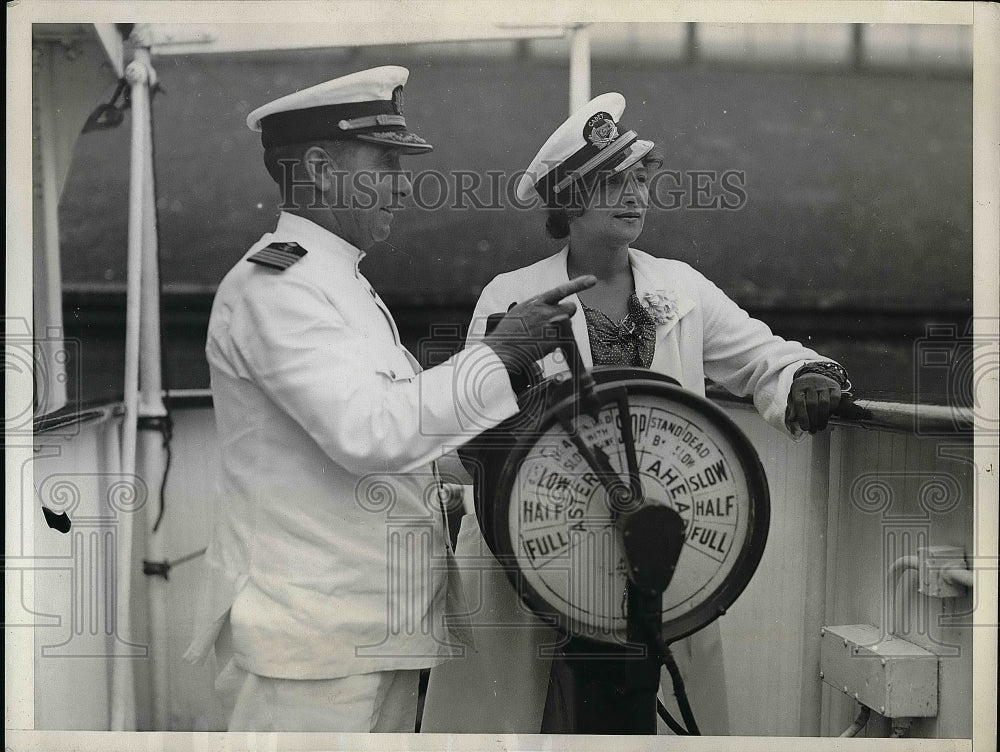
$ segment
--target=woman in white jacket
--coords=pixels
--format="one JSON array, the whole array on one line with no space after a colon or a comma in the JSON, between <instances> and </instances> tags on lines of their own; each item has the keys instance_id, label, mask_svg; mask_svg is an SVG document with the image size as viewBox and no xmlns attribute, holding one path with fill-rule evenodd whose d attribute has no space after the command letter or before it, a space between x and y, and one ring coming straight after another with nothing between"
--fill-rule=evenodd
<instances>
[{"instance_id":1,"label":"woman in white jacket","mask_svg":"<svg viewBox=\"0 0 1000 752\"><path fill-rule=\"evenodd\" d=\"M563 123L544 144L517 186L522 202L537 194L546 205L548 234L569 241L559 253L526 267L498 276L486 286L477 305L467 340L470 345L484 337L488 317L581 274L595 274L598 284L579 294L571 324L584 366L611 365L645 367L672 377L686 389L704 396L706 376L739 396L751 396L758 411L776 429L798 435L823 429L849 385L844 368L801 345L775 336L765 324L751 317L710 281L684 262L655 257L630 246L641 232L649 202L648 180L663 161L654 145L619 125L626 100L618 93L601 94ZM464 519L456 555L465 561L463 579L474 615L474 647L466 658L439 666L432 672L422 727L427 731L531 733L562 732L572 727L561 701L559 658L552 670L541 646L559 643L554 633L524 608L488 550L471 515ZM715 622L683 642L675 651L703 734L729 733L719 627ZM541 375L548 377L568 368L558 351L540 362Z\"/></svg>"}]
</instances>

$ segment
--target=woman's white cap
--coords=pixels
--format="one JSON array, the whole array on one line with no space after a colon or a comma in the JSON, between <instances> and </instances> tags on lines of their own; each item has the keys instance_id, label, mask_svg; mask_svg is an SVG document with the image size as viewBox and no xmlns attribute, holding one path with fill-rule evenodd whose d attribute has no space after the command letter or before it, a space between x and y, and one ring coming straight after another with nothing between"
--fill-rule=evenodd
<instances>
[{"instance_id":1,"label":"woman's white cap","mask_svg":"<svg viewBox=\"0 0 1000 752\"><path fill-rule=\"evenodd\" d=\"M628 169L648 153L654 146L653 142L639 139L633 130L622 130L619 122L626 105L625 97L618 93L612 92L597 96L573 114L555 130L537 153L518 183L516 192L519 200L526 201L536 192L548 205L560 205L560 199L570 194L569 189L578 181L597 170L603 170L615 173Z\"/></svg>"}]
</instances>

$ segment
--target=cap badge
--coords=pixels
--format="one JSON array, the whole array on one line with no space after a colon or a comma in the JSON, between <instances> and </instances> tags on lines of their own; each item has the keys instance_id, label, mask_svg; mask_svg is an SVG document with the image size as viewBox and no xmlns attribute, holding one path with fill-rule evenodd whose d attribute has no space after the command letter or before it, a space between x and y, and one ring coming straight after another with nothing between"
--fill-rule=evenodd
<instances>
[{"instance_id":1,"label":"cap badge","mask_svg":"<svg viewBox=\"0 0 1000 752\"><path fill-rule=\"evenodd\" d=\"M617 127L609 113L603 112L598 112L589 119L584 128L584 136L592 145L598 149L603 149L619 137Z\"/></svg>"},{"instance_id":2,"label":"cap badge","mask_svg":"<svg viewBox=\"0 0 1000 752\"><path fill-rule=\"evenodd\" d=\"M395 113L401 115L403 114L403 86L401 85L393 89L391 101L392 101L393 108Z\"/></svg>"}]
</instances>

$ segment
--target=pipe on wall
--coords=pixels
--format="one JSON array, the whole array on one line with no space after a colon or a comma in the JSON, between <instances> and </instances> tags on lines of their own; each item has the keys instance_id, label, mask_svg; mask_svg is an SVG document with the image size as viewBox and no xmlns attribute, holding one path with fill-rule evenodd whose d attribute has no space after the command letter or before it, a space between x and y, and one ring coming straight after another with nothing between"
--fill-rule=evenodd
<instances>
[{"instance_id":1,"label":"pipe on wall","mask_svg":"<svg viewBox=\"0 0 1000 752\"><path fill-rule=\"evenodd\" d=\"M885 586L885 620L883 631L885 636L890 637L895 635L896 629L896 600L897 580L906 571L919 569L919 558L914 555L904 555L894 561L887 572Z\"/></svg>"},{"instance_id":2,"label":"pipe on wall","mask_svg":"<svg viewBox=\"0 0 1000 752\"><path fill-rule=\"evenodd\" d=\"M852 724L843 732L838 736L845 738L855 737L867 724L870 716L870 707L862 705L858 715Z\"/></svg>"}]
</instances>

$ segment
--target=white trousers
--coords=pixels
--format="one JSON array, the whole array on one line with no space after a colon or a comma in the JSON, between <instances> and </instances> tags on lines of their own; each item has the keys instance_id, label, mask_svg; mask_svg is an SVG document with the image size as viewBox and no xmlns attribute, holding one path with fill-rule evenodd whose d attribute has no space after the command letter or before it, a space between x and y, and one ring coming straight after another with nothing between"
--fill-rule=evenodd
<instances>
[{"instance_id":1,"label":"white trousers","mask_svg":"<svg viewBox=\"0 0 1000 752\"><path fill-rule=\"evenodd\" d=\"M306 732L367 732L414 733L418 693L419 669L367 673L332 679L314 680L280 679L256 675L239 667L232 652L230 629L228 623L216 642L217 675L215 689L229 717L228 731L275 732L293 731Z\"/></svg>"}]
</instances>

